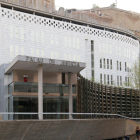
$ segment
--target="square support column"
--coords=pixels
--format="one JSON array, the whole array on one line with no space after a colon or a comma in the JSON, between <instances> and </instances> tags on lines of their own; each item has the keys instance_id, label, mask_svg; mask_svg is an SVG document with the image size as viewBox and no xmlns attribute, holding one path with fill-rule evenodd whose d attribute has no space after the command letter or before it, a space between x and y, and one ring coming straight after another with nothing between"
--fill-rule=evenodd
<instances>
[{"instance_id":1,"label":"square support column","mask_svg":"<svg viewBox=\"0 0 140 140\"><path fill-rule=\"evenodd\" d=\"M42 65L38 65L38 113L43 113L43 66ZM43 120L43 114L39 114L39 116L38 114L39 120Z\"/></svg>"},{"instance_id":2,"label":"square support column","mask_svg":"<svg viewBox=\"0 0 140 140\"><path fill-rule=\"evenodd\" d=\"M69 113L73 113L73 97L72 94L73 96L72 89L72 73L68 73L68 77L69 91ZM71 114L69 114L69 119L73 119Z\"/></svg>"}]
</instances>

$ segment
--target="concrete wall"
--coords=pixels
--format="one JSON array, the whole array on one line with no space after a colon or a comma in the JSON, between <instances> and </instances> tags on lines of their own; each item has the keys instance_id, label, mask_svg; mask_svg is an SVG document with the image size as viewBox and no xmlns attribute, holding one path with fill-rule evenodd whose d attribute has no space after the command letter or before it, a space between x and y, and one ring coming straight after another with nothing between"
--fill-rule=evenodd
<instances>
[{"instance_id":1,"label":"concrete wall","mask_svg":"<svg viewBox=\"0 0 140 140\"><path fill-rule=\"evenodd\" d=\"M11 139L18 140L20 139L25 140L29 139L32 140L32 139L36 140L40 139L45 140L73 140L101 140L106 139L119 138L127 135L131 135L135 134L135 129L137 125L140 126L140 124L130 120L120 119L112 119L106 120L108 119L103 119L101 120L60 120L30 121L12 121L0 122L0 129L1 127L0 135L0 139Z\"/></svg>"}]
</instances>

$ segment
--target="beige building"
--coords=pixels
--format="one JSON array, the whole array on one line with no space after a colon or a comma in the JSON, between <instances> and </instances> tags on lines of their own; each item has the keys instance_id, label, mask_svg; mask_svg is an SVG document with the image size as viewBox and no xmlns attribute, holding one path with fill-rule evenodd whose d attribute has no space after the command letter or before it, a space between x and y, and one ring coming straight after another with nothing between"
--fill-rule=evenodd
<instances>
[{"instance_id":1,"label":"beige building","mask_svg":"<svg viewBox=\"0 0 140 140\"><path fill-rule=\"evenodd\" d=\"M55 0L25 0L27 1L23 0L19 0L21 1L17 0L12 1L14 0L8 0L9 3L13 3L17 5L20 5L25 6L31 8L38 9L39 10L48 11L48 9L52 9L55 10Z\"/></svg>"},{"instance_id":2,"label":"beige building","mask_svg":"<svg viewBox=\"0 0 140 140\"><path fill-rule=\"evenodd\" d=\"M120 9L116 8L108 7L104 7L106 8L101 8L91 9L85 10L87 14L95 19L100 21L110 23L108 24L113 24L124 27L125 28L129 29L135 33L136 35L140 37L140 13L137 13L133 12Z\"/></svg>"}]
</instances>

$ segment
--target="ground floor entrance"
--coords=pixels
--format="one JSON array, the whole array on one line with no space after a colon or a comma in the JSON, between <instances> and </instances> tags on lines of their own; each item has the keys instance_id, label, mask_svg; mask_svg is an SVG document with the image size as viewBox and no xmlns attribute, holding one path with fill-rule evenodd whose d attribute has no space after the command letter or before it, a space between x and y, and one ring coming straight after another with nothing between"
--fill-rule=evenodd
<instances>
[{"instance_id":1,"label":"ground floor entrance","mask_svg":"<svg viewBox=\"0 0 140 140\"><path fill-rule=\"evenodd\" d=\"M59 96L53 97L49 97L45 96L43 99L43 112L46 113L59 113L57 112L62 113L67 113L69 112L69 108L68 97ZM38 111L38 98L36 97L14 97L10 99L13 100L13 112L20 112L33 113L37 113ZM38 119L38 115L36 114L16 114L12 116L10 115L9 114L9 119ZM43 117L43 119L68 119L69 117L69 115L49 114L44 114ZM74 97L73 100L73 111L76 112L76 97ZM10 110L9 111L10 113Z\"/></svg>"}]
</instances>

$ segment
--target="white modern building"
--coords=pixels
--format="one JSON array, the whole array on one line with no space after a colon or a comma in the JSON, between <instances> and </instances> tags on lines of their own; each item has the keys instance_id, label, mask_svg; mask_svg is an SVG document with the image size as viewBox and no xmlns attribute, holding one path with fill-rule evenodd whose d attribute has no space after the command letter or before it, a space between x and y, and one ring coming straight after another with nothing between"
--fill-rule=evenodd
<instances>
[{"instance_id":1,"label":"white modern building","mask_svg":"<svg viewBox=\"0 0 140 140\"><path fill-rule=\"evenodd\" d=\"M76 73L80 72L84 77L104 84L122 86L124 82L129 83L128 72L130 71L133 64L137 59L139 55L139 40L135 35L129 32L99 25L94 25L80 21L74 21L70 18L68 18L64 21L64 17L58 17L54 14L53 16L48 13L41 13L36 15L34 10L32 15L25 7L24 11L19 5L18 9L14 10L14 5L7 3L2 3L2 7L0 7L0 65L1 63L0 72L1 85L0 98L0 112L25 112L36 112L37 110L36 104L37 102L38 83L39 81L37 77L38 65L33 63L39 63L43 60L46 60L43 69L44 73L43 89L40 90L43 94L41 101L41 103L43 99L45 108L43 112L51 112L52 110L55 112L68 112L68 95L70 88L68 89L69 85L68 74L73 72L73 79L71 85L75 93L72 97L76 99L76 90L77 78ZM46 68L50 60L52 65L55 64L54 61L61 61L62 65L52 69ZM29 57L31 63L25 62L21 62L19 58L28 59ZM10 116L4 116L4 119L14 119ZM17 116L18 119L23 117ZM61 97L58 102L59 95ZM60 104L62 100L63 105ZM64 86L67 89L63 89ZM60 87L62 91L60 93ZM46 91L41 91L46 89Z\"/></svg>"}]
</instances>

